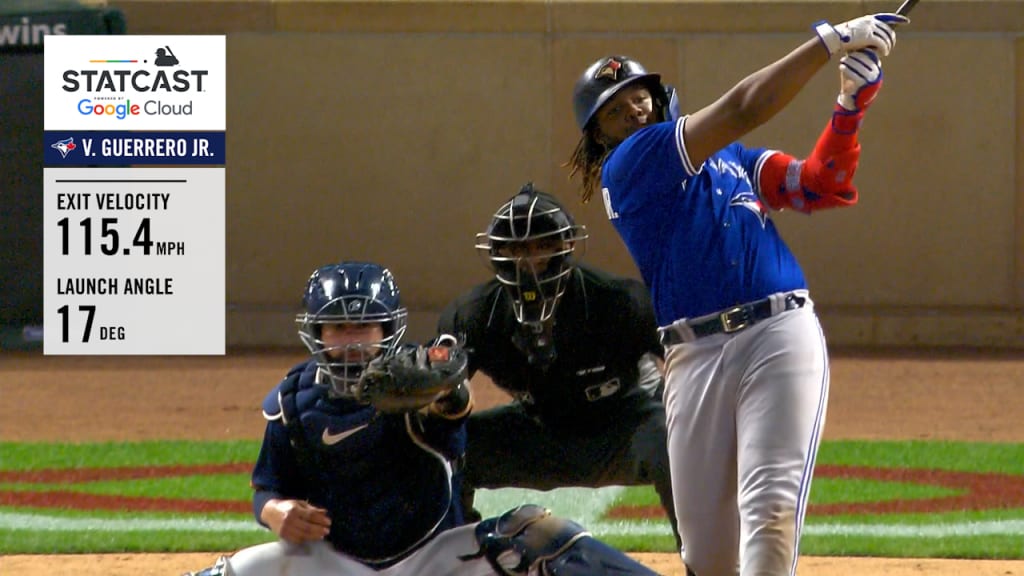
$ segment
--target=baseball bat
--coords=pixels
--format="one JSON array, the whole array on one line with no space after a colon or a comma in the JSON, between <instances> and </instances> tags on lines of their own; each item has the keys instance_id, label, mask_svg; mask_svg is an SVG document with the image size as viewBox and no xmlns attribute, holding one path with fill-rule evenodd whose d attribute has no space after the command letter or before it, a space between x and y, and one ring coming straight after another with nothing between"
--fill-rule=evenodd
<instances>
[{"instance_id":1,"label":"baseball bat","mask_svg":"<svg viewBox=\"0 0 1024 576\"><path fill-rule=\"evenodd\" d=\"M914 7L920 0L904 0L897 10L896 13L900 15L907 16Z\"/></svg>"}]
</instances>

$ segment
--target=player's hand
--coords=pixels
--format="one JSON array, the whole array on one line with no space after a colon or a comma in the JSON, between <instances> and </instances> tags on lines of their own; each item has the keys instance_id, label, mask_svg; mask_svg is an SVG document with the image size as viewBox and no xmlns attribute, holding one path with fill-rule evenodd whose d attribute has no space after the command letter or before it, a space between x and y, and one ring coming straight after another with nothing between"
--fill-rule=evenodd
<instances>
[{"instance_id":1,"label":"player's hand","mask_svg":"<svg viewBox=\"0 0 1024 576\"><path fill-rule=\"evenodd\" d=\"M902 15L891 13L881 13L859 17L834 26L825 21L820 21L814 24L814 29L828 53L830 57L841 52L845 53L865 49L872 49L883 56L888 56L895 44L896 36L893 26L909 23L909 19Z\"/></svg>"},{"instance_id":2,"label":"player's hand","mask_svg":"<svg viewBox=\"0 0 1024 576\"><path fill-rule=\"evenodd\" d=\"M849 53L840 60L841 90L836 102L847 111L856 112L865 110L875 98L882 85L883 75L880 59L876 53L869 49Z\"/></svg>"},{"instance_id":3,"label":"player's hand","mask_svg":"<svg viewBox=\"0 0 1024 576\"><path fill-rule=\"evenodd\" d=\"M331 521L324 509L313 506L307 502L299 500L271 500L265 506L260 516L274 533L287 542L295 544L299 544L309 541L322 540L329 532Z\"/></svg>"}]
</instances>

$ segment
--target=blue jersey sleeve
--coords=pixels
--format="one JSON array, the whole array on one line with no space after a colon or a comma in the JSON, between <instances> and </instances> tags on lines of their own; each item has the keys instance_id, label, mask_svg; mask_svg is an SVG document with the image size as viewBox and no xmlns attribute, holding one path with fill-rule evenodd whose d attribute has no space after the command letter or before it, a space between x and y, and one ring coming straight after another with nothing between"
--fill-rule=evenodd
<instances>
[{"instance_id":1,"label":"blue jersey sleeve","mask_svg":"<svg viewBox=\"0 0 1024 576\"><path fill-rule=\"evenodd\" d=\"M749 176L750 183L753 193L759 198L763 198L760 188L761 174L761 169L765 161L778 151L760 147L748 148L737 142L730 145L727 149L738 159L740 164Z\"/></svg>"},{"instance_id":2,"label":"blue jersey sleeve","mask_svg":"<svg viewBox=\"0 0 1024 576\"><path fill-rule=\"evenodd\" d=\"M305 499L307 495L298 464L285 427L278 419L267 423L263 441L251 479L251 484L254 489L253 506L256 519L262 524L260 513L266 502L273 498Z\"/></svg>"}]
</instances>

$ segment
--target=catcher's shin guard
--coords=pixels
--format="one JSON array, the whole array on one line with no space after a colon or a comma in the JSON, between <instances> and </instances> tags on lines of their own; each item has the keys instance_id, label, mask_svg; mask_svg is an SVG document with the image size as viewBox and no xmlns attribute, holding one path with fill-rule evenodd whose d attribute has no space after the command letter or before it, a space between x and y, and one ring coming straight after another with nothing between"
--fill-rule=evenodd
<instances>
[{"instance_id":1,"label":"catcher's shin guard","mask_svg":"<svg viewBox=\"0 0 1024 576\"><path fill-rule=\"evenodd\" d=\"M588 535L578 540L572 546L555 557L545 561L542 574L553 576L576 576L603 575L658 576L657 573L639 563L620 551Z\"/></svg>"},{"instance_id":2,"label":"catcher's shin guard","mask_svg":"<svg viewBox=\"0 0 1024 576\"><path fill-rule=\"evenodd\" d=\"M197 572L188 572L182 575L184 576L233 576L234 573L231 571L227 556L220 556L212 567L207 568Z\"/></svg>"},{"instance_id":3,"label":"catcher's shin guard","mask_svg":"<svg viewBox=\"0 0 1024 576\"><path fill-rule=\"evenodd\" d=\"M498 517L485 520L478 524L475 533L480 549L473 557L485 556L498 573L510 576L536 575L545 576L600 576L606 574L641 576L659 576L621 552L595 539L580 525L568 520L552 516L548 510L536 505L528 504L516 508Z\"/></svg>"}]
</instances>

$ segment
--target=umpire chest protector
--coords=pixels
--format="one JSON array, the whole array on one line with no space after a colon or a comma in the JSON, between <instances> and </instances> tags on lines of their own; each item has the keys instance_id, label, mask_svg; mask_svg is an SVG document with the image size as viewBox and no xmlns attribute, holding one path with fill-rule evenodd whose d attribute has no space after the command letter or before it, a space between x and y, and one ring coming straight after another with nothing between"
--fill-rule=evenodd
<instances>
[{"instance_id":1,"label":"umpire chest protector","mask_svg":"<svg viewBox=\"0 0 1024 576\"><path fill-rule=\"evenodd\" d=\"M656 328L646 292L638 282L614 277L581 264L573 272L571 281L556 310L549 336L556 355L546 366L530 365L514 336L523 328L511 311L507 295L496 282L485 284L460 306L456 320L462 324L455 329L468 335L467 348L471 348L470 369L483 371L499 386L515 396L530 410L551 423L601 424L605 418L622 409L624 400L642 402L644 393L638 386L639 372L638 363L647 351L660 355L661 348L656 338Z\"/></svg>"}]
</instances>

